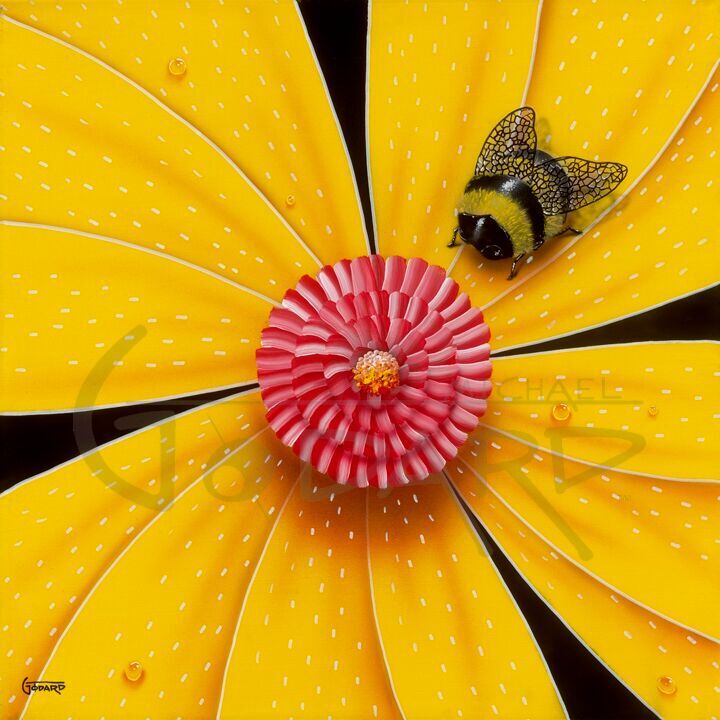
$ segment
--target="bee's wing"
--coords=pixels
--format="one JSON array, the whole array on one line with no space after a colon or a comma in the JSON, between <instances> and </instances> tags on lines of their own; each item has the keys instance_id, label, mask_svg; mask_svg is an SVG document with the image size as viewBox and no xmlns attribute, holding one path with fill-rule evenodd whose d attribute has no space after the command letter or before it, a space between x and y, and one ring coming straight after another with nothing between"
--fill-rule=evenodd
<instances>
[{"instance_id":1,"label":"bee's wing","mask_svg":"<svg viewBox=\"0 0 720 720\"><path fill-rule=\"evenodd\" d=\"M531 107L522 107L511 112L500 121L491 132L484 144L476 163L475 176L504 174L522 178L529 176L533 171L537 142L535 127L535 113Z\"/></svg>"},{"instance_id":2,"label":"bee's wing","mask_svg":"<svg viewBox=\"0 0 720 720\"><path fill-rule=\"evenodd\" d=\"M627 175L627 167L621 164L612 162L596 162L576 157L562 157L549 160L537 166L528 181L539 201L545 215L564 214L590 204L604 197L614 190Z\"/></svg>"}]
</instances>

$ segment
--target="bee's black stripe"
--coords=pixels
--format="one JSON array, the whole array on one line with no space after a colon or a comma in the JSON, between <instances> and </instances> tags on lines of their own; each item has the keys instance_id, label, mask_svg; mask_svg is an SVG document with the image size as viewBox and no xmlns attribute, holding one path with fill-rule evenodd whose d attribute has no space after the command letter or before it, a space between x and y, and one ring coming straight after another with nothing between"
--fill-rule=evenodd
<instances>
[{"instance_id":1,"label":"bee's black stripe","mask_svg":"<svg viewBox=\"0 0 720 720\"><path fill-rule=\"evenodd\" d=\"M464 190L489 190L496 191L510 198L527 212L533 235L534 245L542 244L544 237L545 221L542 206L528 185L517 177L505 175L494 175L492 176L478 176L471 179Z\"/></svg>"}]
</instances>

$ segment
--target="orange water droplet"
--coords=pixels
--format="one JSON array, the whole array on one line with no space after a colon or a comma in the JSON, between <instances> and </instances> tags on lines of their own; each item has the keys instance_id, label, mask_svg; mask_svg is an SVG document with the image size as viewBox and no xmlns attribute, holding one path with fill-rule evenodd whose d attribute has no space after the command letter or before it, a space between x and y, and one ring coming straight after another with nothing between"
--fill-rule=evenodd
<instances>
[{"instance_id":1,"label":"orange water droplet","mask_svg":"<svg viewBox=\"0 0 720 720\"><path fill-rule=\"evenodd\" d=\"M136 682L140 680L144 674L144 670L142 664L136 661L132 661L125 667L124 674L127 679L132 682Z\"/></svg>"},{"instance_id":2,"label":"orange water droplet","mask_svg":"<svg viewBox=\"0 0 720 720\"><path fill-rule=\"evenodd\" d=\"M296 199L294 195L290 194L286 196L285 203L288 207L291 207L295 205L296 201Z\"/></svg>"},{"instance_id":3,"label":"orange water droplet","mask_svg":"<svg viewBox=\"0 0 720 720\"><path fill-rule=\"evenodd\" d=\"M675 682L672 677L668 676L662 676L658 678L657 685L658 690L662 693L668 695L674 694L677 690L677 686Z\"/></svg>"},{"instance_id":4,"label":"orange water droplet","mask_svg":"<svg viewBox=\"0 0 720 720\"><path fill-rule=\"evenodd\" d=\"M572 414L570 407L565 403L558 403L553 406L551 413L553 419L558 422L565 422L569 420Z\"/></svg>"},{"instance_id":5,"label":"orange water droplet","mask_svg":"<svg viewBox=\"0 0 720 720\"><path fill-rule=\"evenodd\" d=\"M170 60L168 64L168 70L172 75L177 76L181 76L185 74L187 70L187 63L185 59L181 57L175 57Z\"/></svg>"},{"instance_id":6,"label":"orange water droplet","mask_svg":"<svg viewBox=\"0 0 720 720\"><path fill-rule=\"evenodd\" d=\"M655 417L659 414L659 410L656 406L652 405L648 407L647 412L650 417Z\"/></svg>"}]
</instances>

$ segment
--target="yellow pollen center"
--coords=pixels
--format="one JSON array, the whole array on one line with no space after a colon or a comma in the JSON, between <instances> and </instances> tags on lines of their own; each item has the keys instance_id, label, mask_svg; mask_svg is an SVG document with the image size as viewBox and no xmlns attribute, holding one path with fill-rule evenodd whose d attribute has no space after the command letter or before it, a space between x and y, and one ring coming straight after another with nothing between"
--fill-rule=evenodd
<instances>
[{"instance_id":1,"label":"yellow pollen center","mask_svg":"<svg viewBox=\"0 0 720 720\"><path fill-rule=\"evenodd\" d=\"M374 396L384 394L399 384L400 376L400 370L398 362L392 354L386 351L374 350L366 353L358 359L353 372L353 378L359 390Z\"/></svg>"}]
</instances>

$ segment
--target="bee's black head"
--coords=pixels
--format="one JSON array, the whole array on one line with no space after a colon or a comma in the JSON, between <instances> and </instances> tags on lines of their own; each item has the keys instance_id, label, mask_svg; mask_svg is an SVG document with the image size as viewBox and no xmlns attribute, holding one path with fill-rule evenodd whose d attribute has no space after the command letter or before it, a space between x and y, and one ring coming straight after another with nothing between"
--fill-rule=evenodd
<instances>
[{"instance_id":1,"label":"bee's black head","mask_svg":"<svg viewBox=\"0 0 720 720\"><path fill-rule=\"evenodd\" d=\"M508 234L496 220L491 215L476 215L465 213L458 213L458 223L461 239L468 244L476 248L486 259L495 260L513 257L514 253L512 243Z\"/></svg>"}]
</instances>

